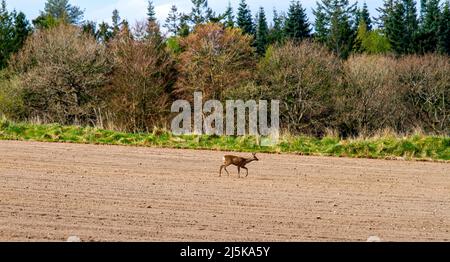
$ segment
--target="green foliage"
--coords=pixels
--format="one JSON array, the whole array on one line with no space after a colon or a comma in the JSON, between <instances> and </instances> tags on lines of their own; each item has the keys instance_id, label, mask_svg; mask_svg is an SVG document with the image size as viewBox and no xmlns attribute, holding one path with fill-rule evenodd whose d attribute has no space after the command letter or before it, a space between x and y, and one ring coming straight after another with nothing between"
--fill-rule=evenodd
<instances>
[{"instance_id":1,"label":"green foliage","mask_svg":"<svg viewBox=\"0 0 450 262\"><path fill-rule=\"evenodd\" d=\"M268 44L268 27L264 9L261 7L258 13L257 20L256 36L255 41L256 50L259 55L262 56L265 54L266 48Z\"/></svg>"},{"instance_id":2,"label":"green foliage","mask_svg":"<svg viewBox=\"0 0 450 262\"><path fill-rule=\"evenodd\" d=\"M7 117L10 119L24 119L26 109L24 105L22 96L22 92L19 80L17 76L12 74L6 70L2 70L0 73L0 116L2 115Z\"/></svg>"},{"instance_id":3,"label":"green foliage","mask_svg":"<svg viewBox=\"0 0 450 262\"><path fill-rule=\"evenodd\" d=\"M95 22L91 21L87 21L83 23L82 28L83 33L90 35L95 38L97 37L97 32L96 28L97 26Z\"/></svg>"},{"instance_id":4,"label":"green foliage","mask_svg":"<svg viewBox=\"0 0 450 262\"><path fill-rule=\"evenodd\" d=\"M393 50L398 54L406 54L418 52L419 24L417 16L416 2L413 0L386 0L383 8L378 10L381 14L380 18L386 37L388 38Z\"/></svg>"},{"instance_id":5,"label":"green foliage","mask_svg":"<svg viewBox=\"0 0 450 262\"><path fill-rule=\"evenodd\" d=\"M441 53L445 54L450 55L450 4L448 1L444 5L439 23L438 38L437 50Z\"/></svg>"},{"instance_id":6,"label":"green foliage","mask_svg":"<svg viewBox=\"0 0 450 262\"><path fill-rule=\"evenodd\" d=\"M314 11L316 18L316 34L315 36L318 41L328 44L326 45L341 58L348 58L353 47L356 35L354 23L352 19L356 12L356 4L350 5L348 0L321 0L321 3L317 2L317 7Z\"/></svg>"},{"instance_id":7,"label":"green foliage","mask_svg":"<svg viewBox=\"0 0 450 262\"><path fill-rule=\"evenodd\" d=\"M56 26L60 23L74 24L78 25L82 23L83 15L84 17L84 11L79 8L79 7L69 4L69 0L46 0L45 7L43 12L42 10L40 16L33 20L33 24L38 28L50 28Z\"/></svg>"},{"instance_id":8,"label":"green foliage","mask_svg":"<svg viewBox=\"0 0 450 262\"><path fill-rule=\"evenodd\" d=\"M68 23L75 24L79 24L82 20L84 15L84 11L82 11L79 7L69 4L69 0L47 0L47 1L45 5L44 11L46 15L49 15L57 19L61 19L68 22Z\"/></svg>"},{"instance_id":9,"label":"green foliage","mask_svg":"<svg viewBox=\"0 0 450 262\"><path fill-rule=\"evenodd\" d=\"M273 44L280 43L283 41L285 37L284 32L284 28L285 18L283 15L279 15L276 9L274 9L273 12L273 24L271 28L269 30L268 40L269 44Z\"/></svg>"},{"instance_id":10,"label":"green foliage","mask_svg":"<svg viewBox=\"0 0 450 262\"><path fill-rule=\"evenodd\" d=\"M311 31L306 14L306 10L302 7L299 1L293 1L290 6L289 9L285 24L285 36L289 39L296 41L300 41L309 37Z\"/></svg>"},{"instance_id":11,"label":"green foliage","mask_svg":"<svg viewBox=\"0 0 450 262\"><path fill-rule=\"evenodd\" d=\"M241 0L240 4L239 5L237 17L237 24L239 28L241 28L242 32L246 34L253 35L255 34L255 28L252 17L251 11L245 0Z\"/></svg>"},{"instance_id":12,"label":"green foliage","mask_svg":"<svg viewBox=\"0 0 450 262\"><path fill-rule=\"evenodd\" d=\"M421 12L421 22L420 29L418 33L418 48L417 48L420 53L427 53L436 51L438 44L439 31L441 16L439 5L440 0L430 0L426 1L421 2L423 6Z\"/></svg>"},{"instance_id":13,"label":"green foliage","mask_svg":"<svg viewBox=\"0 0 450 262\"><path fill-rule=\"evenodd\" d=\"M329 27L329 22L327 18L327 14L326 14L323 6L318 2L316 2L317 6L313 11L313 13L315 17L315 30L314 37L318 42L322 43L326 43L328 36L329 32L328 25Z\"/></svg>"},{"instance_id":14,"label":"green foliage","mask_svg":"<svg viewBox=\"0 0 450 262\"><path fill-rule=\"evenodd\" d=\"M147 14L147 21L151 23L152 21L153 23L157 21L155 9L155 7L152 0L150 0L148 1Z\"/></svg>"},{"instance_id":15,"label":"green foliage","mask_svg":"<svg viewBox=\"0 0 450 262\"><path fill-rule=\"evenodd\" d=\"M229 2L226 10L224 14L225 20L225 24L224 22L225 27L230 28L234 28L235 24L234 20L233 9L230 2Z\"/></svg>"},{"instance_id":16,"label":"green foliage","mask_svg":"<svg viewBox=\"0 0 450 262\"><path fill-rule=\"evenodd\" d=\"M164 26L167 30L170 33L174 36L178 35L178 34L180 30L180 15L176 6L177 5L172 5L172 6L167 18L166 18Z\"/></svg>"},{"instance_id":17,"label":"green foliage","mask_svg":"<svg viewBox=\"0 0 450 262\"><path fill-rule=\"evenodd\" d=\"M418 134L406 137L402 137L391 135L386 135L379 137L344 140L331 136L321 138L315 138L304 136L283 136L278 145L268 147L260 145L263 138L257 137L230 137L186 135L176 136L166 131L156 129L151 133L126 133L87 127L69 126L63 126L58 124L44 125L35 125L11 122L4 118L0 118L0 140L16 140L50 142L82 143L87 144L120 145L191 149L221 150L226 151L277 153L292 153L306 155L388 159L399 158L410 160L433 160L450 161L450 138L443 136L426 136Z\"/></svg>"},{"instance_id":18,"label":"green foliage","mask_svg":"<svg viewBox=\"0 0 450 262\"><path fill-rule=\"evenodd\" d=\"M167 47L171 52L173 54L177 55L181 53L182 51L182 49L180 45L179 37L175 36L168 38L166 42Z\"/></svg>"},{"instance_id":19,"label":"green foliage","mask_svg":"<svg viewBox=\"0 0 450 262\"><path fill-rule=\"evenodd\" d=\"M121 25L121 18L117 9L114 9L112 15L112 36L113 38L117 36L119 34Z\"/></svg>"},{"instance_id":20,"label":"green foliage","mask_svg":"<svg viewBox=\"0 0 450 262\"><path fill-rule=\"evenodd\" d=\"M367 27L364 21L365 20L361 20L358 29L354 47L354 51L358 53L377 54L385 54L391 51L391 46L386 36L382 34L382 30L378 29L370 31L367 31Z\"/></svg>"},{"instance_id":21,"label":"green foliage","mask_svg":"<svg viewBox=\"0 0 450 262\"><path fill-rule=\"evenodd\" d=\"M22 12L16 13L15 11L9 12L6 7L6 2L3 0L0 9L0 70L6 67L9 59L12 54L20 50L31 31L30 25L25 16Z\"/></svg>"},{"instance_id":22,"label":"green foliage","mask_svg":"<svg viewBox=\"0 0 450 262\"><path fill-rule=\"evenodd\" d=\"M111 28L106 22L102 22L99 26L99 28L96 34L96 37L99 42L103 43L107 43L113 37L112 33Z\"/></svg>"},{"instance_id":23,"label":"green foliage","mask_svg":"<svg viewBox=\"0 0 450 262\"><path fill-rule=\"evenodd\" d=\"M210 20L213 16L213 12L211 8L209 8L207 0L191 0L193 6L192 10L190 14L190 20L194 25L194 26L205 23L210 21Z\"/></svg>"},{"instance_id":24,"label":"green foliage","mask_svg":"<svg viewBox=\"0 0 450 262\"><path fill-rule=\"evenodd\" d=\"M364 2L363 7L356 12L356 20L355 20L358 24L358 26L361 21L364 21L365 26L367 31L371 31L372 29L372 20L370 17L370 16L366 2Z\"/></svg>"}]
</instances>

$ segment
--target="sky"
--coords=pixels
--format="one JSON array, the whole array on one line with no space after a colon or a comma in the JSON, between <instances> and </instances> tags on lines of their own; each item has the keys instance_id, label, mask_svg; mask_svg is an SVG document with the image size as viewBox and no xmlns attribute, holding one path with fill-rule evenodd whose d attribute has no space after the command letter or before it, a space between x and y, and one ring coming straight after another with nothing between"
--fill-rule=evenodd
<instances>
[{"instance_id":1,"label":"sky","mask_svg":"<svg viewBox=\"0 0 450 262\"><path fill-rule=\"evenodd\" d=\"M84 19L100 23L103 21L110 22L113 9L118 9L122 19L126 19L131 23L145 19L147 7L147 0L71 0L70 4L81 7L85 12ZM15 9L24 12L29 20L35 19L44 8L46 0L6 0L7 5L9 10ZM163 24L170 10L171 6L175 4L178 8L178 11L187 13L190 12L192 6L190 0L153 0L158 20ZM270 22L271 20L274 7L279 11L287 11L291 0L246 0L255 15L259 7L263 6ZM215 11L219 13L224 11L230 1L236 14L240 0L208 0L209 6ZM316 7L315 0L299 0L305 9L306 8L308 17L310 22L314 23L314 18L312 14L312 8ZM382 5L383 0L365 0L369 8L371 16L377 16L376 8ZM360 0L359 3L361 6L364 0Z\"/></svg>"}]
</instances>

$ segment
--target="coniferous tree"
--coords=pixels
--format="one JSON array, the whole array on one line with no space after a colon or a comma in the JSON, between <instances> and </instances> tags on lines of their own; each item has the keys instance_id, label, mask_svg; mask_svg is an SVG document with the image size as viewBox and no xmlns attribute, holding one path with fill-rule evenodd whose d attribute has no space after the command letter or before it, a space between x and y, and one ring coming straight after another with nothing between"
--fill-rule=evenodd
<instances>
[{"instance_id":1,"label":"coniferous tree","mask_svg":"<svg viewBox=\"0 0 450 262\"><path fill-rule=\"evenodd\" d=\"M328 27L329 25L329 20L323 6L318 2L316 2L317 6L313 11L314 16L315 14L315 23L314 25L315 29L314 38L318 41L322 43L326 43L328 37L329 31Z\"/></svg>"},{"instance_id":2,"label":"coniferous tree","mask_svg":"<svg viewBox=\"0 0 450 262\"><path fill-rule=\"evenodd\" d=\"M285 36L290 39L292 39L296 41L300 41L304 39L309 37L311 32L310 25L307 18L305 9L303 9L299 1L292 1L287 16L285 26Z\"/></svg>"},{"instance_id":3,"label":"coniferous tree","mask_svg":"<svg viewBox=\"0 0 450 262\"><path fill-rule=\"evenodd\" d=\"M256 35L255 44L257 53L261 56L265 55L267 44L268 46L268 26L265 14L264 8L262 7L261 6L257 16L257 24Z\"/></svg>"},{"instance_id":4,"label":"coniferous tree","mask_svg":"<svg viewBox=\"0 0 450 262\"><path fill-rule=\"evenodd\" d=\"M372 29L372 19L370 18L370 14L366 2L364 2L363 7L357 11L356 16L356 23L359 27L360 23L360 21L363 20L365 25L366 25L366 29L367 31L371 31Z\"/></svg>"},{"instance_id":5,"label":"coniferous tree","mask_svg":"<svg viewBox=\"0 0 450 262\"><path fill-rule=\"evenodd\" d=\"M441 12L440 14L439 0L427 0L429 1L421 0L421 6L420 31L418 34L418 47L420 53L425 53L432 52L436 51L438 43L438 39L440 20Z\"/></svg>"},{"instance_id":6,"label":"coniferous tree","mask_svg":"<svg viewBox=\"0 0 450 262\"><path fill-rule=\"evenodd\" d=\"M356 35L356 28L353 18L356 14L356 3L351 5L348 0L320 0L322 1L317 3L317 8L313 11L316 15L316 38L320 41L325 42L330 49L342 58L347 58L353 48Z\"/></svg>"},{"instance_id":7,"label":"coniferous tree","mask_svg":"<svg viewBox=\"0 0 450 262\"><path fill-rule=\"evenodd\" d=\"M48 0L45 4L44 12L41 13L41 16L50 16L58 20L63 20L66 22L73 24L80 24L82 21L84 15L84 11L79 8L78 6L74 6L69 3L69 0Z\"/></svg>"},{"instance_id":8,"label":"coniferous tree","mask_svg":"<svg viewBox=\"0 0 450 262\"><path fill-rule=\"evenodd\" d=\"M13 48L13 52L16 52L20 50L24 44L26 39L27 39L30 34L32 30L29 22L26 18L25 14L23 12L19 12L19 13L14 15L14 27Z\"/></svg>"},{"instance_id":9,"label":"coniferous tree","mask_svg":"<svg viewBox=\"0 0 450 262\"><path fill-rule=\"evenodd\" d=\"M270 29L269 30L268 40L269 44L279 43L283 41L284 35L284 23L285 19L283 14L279 15L276 9L274 9L273 12L273 23Z\"/></svg>"},{"instance_id":10,"label":"coniferous tree","mask_svg":"<svg viewBox=\"0 0 450 262\"><path fill-rule=\"evenodd\" d=\"M182 13L180 15L180 23L178 35L184 37L188 36L189 35L191 30L190 31L189 23L190 19L190 15Z\"/></svg>"},{"instance_id":11,"label":"coniferous tree","mask_svg":"<svg viewBox=\"0 0 450 262\"><path fill-rule=\"evenodd\" d=\"M11 12L8 11L5 0L2 0L0 7L0 69L6 67L9 59L12 54L18 52L22 47L26 39L29 35L31 31L30 25L27 19L26 20L25 14L21 12L17 13L15 11Z\"/></svg>"},{"instance_id":12,"label":"coniferous tree","mask_svg":"<svg viewBox=\"0 0 450 262\"><path fill-rule=\"evenodd\" d=\"M150 0L148 1L147 14L147 19L149 23L156 23L157 21L155 9L154 5L152 0Z\"/></svg>"},{"instance_id":13,"label":"coniferous tree","mask_svg":"<svg viewBox=\"0 0 450 262\"><path fill-rule=\"evenodd\" d=\"M442 9L439 25L438 36L437 51L444 54L450 55L450 5L448 1L446 1Z\"/></svg>"},{"instance_id":14,"label":"coniferous tree","mask_svg":"<svg viewBox=\"0 0 450 262\"><path fill-rule=\"evenodd\" d=\"M96 27L96 23L92 21L87 21L83 23L82 27L82 31L86 34L88 34L96 38L97 34Z\"/></svg>"},{"instance_id":15,"label":"coniferous tree","mask_svg":"<svg viewBox=\"0 0 450 262\"><path fill-rule=\"evenodd\" d=\"M112 37L113 37L117 36L120 31L121 22L121 18L117 9L115 9L114 11L113 9L112 20Z\"/></svg>"},{"instance_id":16,"label":"coniferous tree","mask_svg":"<svg viewBox=\"0 0 450 262\"><path fill-rule=\"evenodd\" d=\"M245 0L241 0L238 10L237 19L237 24L239 28L241 28L242 32L246 34L253 35L254 35L255 31L252 16L250 9Z\"/></svg>"},{"instance_id":17,"label":"coniferous tree","mask_svg":"<svg viewBox=\"0 0 450 262\"><path fill-rule=\"evenodd\" d=\"M224 14L225 21L224 26L228 28L234 28L235 25L233 11L230 1Z\"/></svg>"},{"instance_id":18,"label":"coniferous tree","mask_svg":"<svg viewBox=\"0 0 450 262\"><path fill-rule=\"evenodd\" d=\"M147 38L155 37L162 41L162 36L161 34L159 25L157 21L155 9L154 5L152 0L148 0L147 13L147 24L146 31L144 37Z\"/></svg>"},{"instance_id":19,"label":"coniferous tree","mask_svg":"<svg viewBox=\"0 0 450 262\"><path fill-rule=\"evenodd\" d=\"M384 0L383 2L383 6L381 7L376 8L376 10L379 14L379 16L380 17L376 18L376 22L379 28L381 29L385 29L385 25L388 24L392 14L394 7L394 0Z\"/></svg>"},{"instance_id":20,"label":"coniferous tree","mask_svg":"<svg viewBox=\"0 0 450 262\"><path fill-rule=\"evenodd\" d=\"M211 21L209 20L213 17L213 13L211 9L211 8L208 7L208 1L206 0L191 0L191 1L194 6L192 9L190 16L191 16L190 19L194 26L205 23Z\"/></svg>"},{"instance_id":21,"label":"coniferous tree","mask_svg":"<svg viewBox=\"0 0 450 262\"><path fill-rule=\"evenodd\" d=\"M422 23L423 23L424 18L425 16L427 5L427 0L420 0L420 11L419 22Z\"/></svg>"},{"instance_id":22,"label":"coniferous tree","mask_svg":"<svg viewBox=\"0 0 450 262\"><path fill-rule=\"evenodd\" d=\"M97 40L102 43L106 43L110 41L110 40L113 36L110 25L108 24L109 23L103 22L99 24L99 28L96 35L97 35Z\"/></svg>"},{"instance_id":23,"label":"coniferous tree","mask_svg":"<svg viewBox=\"0 0 450 262\"><path fill-rule=\"evenodd\" d=\"M407 36L404 4L403 6L402 0L384 0L383 7L376 9L380 14L378 21L383 31L392 47L393 51L398 54L403 54L407 52L408 48L406 41Z\"/></svg>"},{"instance_id":24,"label":"coniferous tree","mask_svg":"<svg viewBox=\"0 0 450 262\"><path fill-rule=\"evenodd\" d=\"M167 18L166 18L164 26L168 31L170 33L174 35L177 35L180 29L180 15L178 14L178 10L176 6L177 5L172 5L172 6Z\"/></svg>"},{"instance_id":25,"label":"coniferous tree","mask_svg":"<svg viewBox=\"0 0 450 262\"><path fill-rule=\"evenodd\" d=\"M13 32L14 28L13 19L12 15L8 12L5 0L2 0L0 8L0 69L4 68L7 64L7 60L8 60L12 51L12 44Z\"/></svg>"},{"instance_id":26,"label":"coniferous tree","mask_svg":"<svg viewBox=\"0 0 450 262\"><path fill-rule=\"evenodd\" d=\"M415 0L403 0L403 4L405 12L405 21L406 25L405 40L405 45L407 45L407 52L410 53L415 53L417 50L417 39L419 31L418 32L419 27L416 4Z\"/></svg>"}]
</instances>

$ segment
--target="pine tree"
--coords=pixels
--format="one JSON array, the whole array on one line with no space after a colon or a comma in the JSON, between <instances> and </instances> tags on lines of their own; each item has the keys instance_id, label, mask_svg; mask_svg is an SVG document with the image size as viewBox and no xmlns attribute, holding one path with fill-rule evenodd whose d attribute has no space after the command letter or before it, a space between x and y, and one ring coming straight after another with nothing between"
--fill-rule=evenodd
<instances>
[{"instance_id":1,"label":"pine tree","mask_svg":"<svg viewBox=\"0 0 450 262\"><path fill-rule=\"evenodd\" d=\"M426 12L427 4L427 0L420 0L420 14L419 18L420 16L419 22L422 23L423 23Z\"/></svg>"},{"instance_id":2,"label":"pine tree","mask_svg":"<svg viewBox=\"0 0 450 262\"><path fill-rule=\"evenodd\" d=\"M285 19L283 15L279 15L276 9L274 9L273 12L273 23L270 29L269 30L269 34L268 38L269 44L280 43L283 41L284 37L284 21Z\"/></svg>"},{"instance_id":3,"label":"pine tree","mask_svg":"<svg viewBox=\"0 0 450 262\"><path fill-rule=\"evenodd\" d=\"M237 19L237 24L244 34L254 35L255 31L252 16L250 9L245 0L241 0L238 10Z\"/></svg>"},{"instance_id":4,"label":"pine tree","mask_svg":"<svg viewBox=\"0 0 450 262\"><path fill-rule=\"evenodd\" d=\"M356 20L356 24L359 26L361 24L360 21L363 20L365 25L366 25L366 31L371 31L372 29L372 20L371 20L369 11L366 2L364 2L363 7L357 11Z\"/></svg>"},{"instance_id":5,"label":"pine tree","mask_svg":"<svg viewBox=\"0 0 450 262\"><path fill-rule=\"evenodd\" d=\"M113 37L117 36L120 31L121 22L121 18L117 9L115 9L113 10L112 19L112 37Z\"/></svg>"},{"instance_id":6,"label":"pine tree","mask_svg":"<svg viewBox=\"0 0 450 262\"><path fill-rule=\"evenodd\" d=\"M44 12L40 15L46 16L50 16L58 20L62 20L69 23L74 24L78 24L82 23L82 20L84 15L84 11L77 6L72 6L74 5L69 4L69 0L48 0L45 4Z\"/></svg>"},{"instance_id":7,"label":"pine tree","mask_svg":"<svg viewBox=\"0 0 450 262\"><path fill-rule=\"evenodd\" d=\"M256 50L259 55L262 56L265 54L267 45L268 45L268 26L265 14L264 8L262 7L261 6L257 16L258 18L257 23L256 38L255 40Z\"/></svg>"},{"instance_id":8,"label":"pine tree","mask_svg":"<svg viewBox=\"0 0 450 262\"><path fill-rule=\"evenodd\" d=\"M170 33L174 35L177 35L180 29L180 15L178 14L178 10L176 6L174 5L172 5L172 6L167 18L166 18L164 26L168 31Z\"/></svg>"},{"instance_id":9,"label":"pine tree","mask_svg":"<svg viewBox=\"0 0 450 262\"><path fill-rule=\"evenodd\" d=\"M378 18L376 18L376 22L379 28L381 29L385 29L385 25L388 24L392 14L394 7L394 1L392 0L384 0L383 5L383 7L376 8L376 11L380 14Z\"/></svg>"},{"instance_id":10,"label":"pine tree","mask_svg":"<svg viewBox=\"0 0 450 262\"><path fill-rule=\"evenodd\" d=\"M421 3L422 8L421 13L421 22L419 36L418 35L419 52L422 53L432 52L436 51L438 43L438 39L440 20L441 15L439 5L440 0L430 0L426 1L422 0Z\"/></svg>"},{"instance_id":11,"label":"pine tree","mask_svg":"<svg viewBox=\"0 0 450 262\"><path fill-rule=\"evenodd\" d=\"M190 16L191 16L190 20L195 25L193 26L205 23L209 21L213 15L212 9L208 7L208 3L207 0L191 0L191 1L194 6L192 9Z\"/></svg>"},{"instance_id":12,"label":"pine tree","mask_svg":"<svg viewBox=\"0 0 450 262\"><path fill-rule=\"evenodd\" d=\"M5 0L2 0L0 8L0 69L1 69L7 66L7 62L13 50L13 41L14 33L13 35L14 29L13 18L11 14L9 13L7 9Z\"/></svg>"},{"instance_id":13,"label":"pine tree","mask_svg":"<svg viewBox=\"0 0 450 262\"><path fill-rule=\"evenodd\" d=\"M147 14L147 19L149 23L156 23L157 21L155 9L154 5L152 0L150 0L148 1Z\"/></svg>"},{"instance_id":14,"label":"pine tree","mask_svg":"<svg viewBox=\"0 0 450 262\"><path fill-rule=\"evenodd\" d=\"M382 23L382 28L390 43L395 53L400 54L414 53L418 51L419 42L420 36L418 28L418 22L416 6L416 2L413 0L386 0L382 9L379 9L381 15L379 19Z\"/></svg>"},{"instance_id":15,"label":"pine tree","mask_svg":"<svg viewBox=\"0 0 450 262\"><path fill-rule=\"evenodd\" d=\"M448 1L446 1L442 9L439 25L438 35L438 39L437 48L438 52L445 54L450 55L450 5Z\"/></svg>"},{"instance_id":16,"label":"pine tree","mask_svg":"<svg viewBox=\"0 0 450 262\"><path fill-rule=\"evenodd\" d=\"M190 33L190 29L189 24L188 24L190 19L190 15L188 15L183 13L181 14L180 15L180 23L178 35L182 37L185 37L189 35Z\"/></svg>"},{"instance_id":17,"label":"pine tree","mask_svg":"<svg viewBox=\"0 0 450 262\"><path fill-rule=\"evenodd\" d=\"M308 22L305 9L303 9L299 1L292 1L290 6L286 20L285 27L285 34L287 38L292 39L296 41L300 41L304 39L309 37L311 32L310 25Z\"/></svg>"},{"instance_id":18,"label":"pine tree","mask_svg":"<svg viewBox=\"0 0 450 262\"><path fill-rule=\"evenodd\" d=\"M352 19L356 14L356 4L350 5L348 0L323 0L317 3L317 8L313 11L316 15L316 37L319 41L326 42L330 50L331 50L337 54L342 58L347 58L353 48L356 35L356 27Z\"/></svg>"},{"instance_id":19,"label":"pine tree","mask_svg":"<svg viewBox=\"0 0 450 262\"><path fill-rule=\"evenodd\" d=\"M363 53L365 50L363 44L368 35L368 28L366 23L364 19L359 19L359 25L357 31L357 33L353 49L356 53Z\"/></svg>"},{"instance_id":20,"label":"pine tree","mask_svg":"<svg viewBox=\"0 0 450 262\"><path fill-rule=\"evenodd\" d=\"M101 22L103 23L99 24L99 28L97 32L97 40L102 43L108 43L113 36L111 29L111 27L105 22Z\"/></svg>"},{"instance_id":21,"label":"pine tree","mask_svg":"<svg viewBox=\"0 0 450 262\"><path fill-rule=\"evenodd\" d=\"M0 70L7 66L7 63L12 54L18 52L22 47L26 39L29 35L31 31L30 25L24 13L21 12L17 13L15 11L11 12L8 11L5 0L2 0L0 7Z\"/></svg>"},{"instance_id":22,"label":"pine tree","mask_svg":"<svg viewBox=\"0 0 450 262\"><path fill-rule=\"evenodd\" d=\"M83 23L82 27L82 31L86 34L90 35L96 38L97 34L96 27L96 23L92 21L87 21Z\"/></svg>"},{"instance_id":23,"label":"pine tree","mask_svg":"<svg viewBox=\"0 0 450 262\"><path fill-rule=\"evenodd\" d=\"M419 31L418 30L418 24L419 26L417 15L416 2L413 0L403 0L403 2L405 13L406 32L405 37L405 44L407 44L407 52L410 53L415 53L417 50L417 42L416 40L418 36Z\"/></svg>"},{"instance_id":24,"label":"pine tree","mask_svg":"<svg viewBox=\"0 0 450 262\"><path fill-rule=\"evenodd\" d=\"M314 24L315 29L314 38L318 41L322 43L326 43L327 39L328 39L329 29L328 30L329 24L329 20L323 6L318 2L317 3L316 2L317 6L313 11L314 16L315 14L315 26Z\"/></svg>"},{"instance_id":25,"label":"pine tree","mask_svg":"<svg viewBox=\"0 0 450 262\"><path fill-rule=\"evenodd\" d=\"M390 15L387 20L388 23L385 26L386 34L391 44L394 51L398 54L403 54L408 52L408 47L409 43L407 43L408 36L407 33L405 12L404 5L399 2L395 2L392 10L389 14Z\"/></svg>"},{"instance_id":26,"label":"pine tree","mask_svg":"<svg viewBox=\"0 0 450 262\"><path fill-rule=\"evenodd\" d=\"M225 27L230 28L234 28L235 25L233 11L230 1L224 14L225 18Z\"/></svg>"},{"instance_id":27,"label":"pine tree","mask_svg":"<svg viewBox=\"0 0 450 262\"><path fill-rule=\"evenodd\" d=\"M27 39L31 32L31 27L29 22L26 18L25 14L23 12L19 12L18 14L14 16L14 29L13 48L13 52L16 52L20 50L24 44L26 39Z\"/></svg>"}]
</instances>

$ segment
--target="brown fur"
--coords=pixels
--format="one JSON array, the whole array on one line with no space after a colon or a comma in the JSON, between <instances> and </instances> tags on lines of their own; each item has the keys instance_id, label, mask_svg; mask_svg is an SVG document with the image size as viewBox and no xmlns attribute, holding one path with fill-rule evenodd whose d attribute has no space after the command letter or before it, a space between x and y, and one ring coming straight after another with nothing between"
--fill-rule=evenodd
<instances>
[{"instance_id":1,"label":"brown fur","mask_svg":"<svg viewBox=\"0 0 450 262\"><path fill-rule=\"evenodd\" d=\"M223 164L220 168L219 176L223 175L222 174L222 169L226 169L225 170L229 176L230 175L227 169L226 168L231 165L237 166L238 170L238 177L240 177L240 172L241 168L246 170L247 174L246 175L247 178L248 174L248 170L246 167L246 165L254 161L258 161L260 160L256 157L256 153L253 153L253 158L246 158L230 155L225 155L223 158Z\"/></svg>"}]
</instances>

